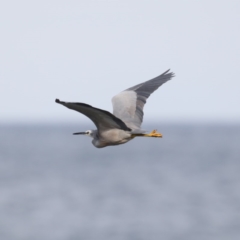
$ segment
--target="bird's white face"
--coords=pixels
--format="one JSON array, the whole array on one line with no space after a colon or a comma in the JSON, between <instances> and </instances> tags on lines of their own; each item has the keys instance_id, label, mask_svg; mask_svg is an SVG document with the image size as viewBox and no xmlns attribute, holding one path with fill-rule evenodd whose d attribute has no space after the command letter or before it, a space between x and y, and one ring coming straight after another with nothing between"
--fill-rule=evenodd
<instances>
[{"instance_id":1,"label":"bird's white face","mask_svg":"<svg viewBox=\"0 0 240 240\"><path fill-rule=\"evenodd\" d=\"M92 135L91 136L92 132L91 130L87 130L86 132L85 130L85 135L89 136L90 138Z\"/></svg>"}]
</instances>

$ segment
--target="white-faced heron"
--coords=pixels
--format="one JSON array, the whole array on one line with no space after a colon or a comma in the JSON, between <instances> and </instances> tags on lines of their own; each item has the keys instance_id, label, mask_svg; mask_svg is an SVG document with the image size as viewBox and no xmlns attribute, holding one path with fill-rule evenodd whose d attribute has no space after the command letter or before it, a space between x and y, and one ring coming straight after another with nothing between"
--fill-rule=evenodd
<instances>
[{"instance_id":1,"label":"white-faced heron","mask_svg":"<svg viewBox=\"0 0 240 240\"><path fill-rule=\"evenodd\" d=\"M55 102L63 105L68 108L79 112L91 119L96 126L98 130L88 130L84 132L78 132L73 134L81 134L89 136L93 138L92 142L95 147L99 148L126 143L136 137L155 137L160 138L163 136L155 130L149 133L148 133L140 128L143 120L143 109L148 97L163 84L171 79L175 75L168 70L157 77L127 89L112 98L113 110L113 114L107 111L93 107L84 103L70 102L66 102L56 99Z\"/></svg>"}]
</instances>

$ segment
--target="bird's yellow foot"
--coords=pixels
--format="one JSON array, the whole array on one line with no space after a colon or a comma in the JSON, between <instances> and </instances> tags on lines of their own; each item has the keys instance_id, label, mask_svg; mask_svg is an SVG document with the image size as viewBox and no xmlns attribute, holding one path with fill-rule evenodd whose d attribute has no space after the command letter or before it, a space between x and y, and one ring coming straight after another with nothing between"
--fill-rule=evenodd
<instances>
[{"instance_id":1,"label":"bird's yellow foot","mask_svg":"<svg viewBox=\"0 0 240 240\"><path fill-rule=\"evenodd\" d=\"M156 131L158 130L153 130L152 132L148 134L150 138L151 137L157 137L161 138L162 136L162 134L158 132Z\"/></svg>"}]
</instances>

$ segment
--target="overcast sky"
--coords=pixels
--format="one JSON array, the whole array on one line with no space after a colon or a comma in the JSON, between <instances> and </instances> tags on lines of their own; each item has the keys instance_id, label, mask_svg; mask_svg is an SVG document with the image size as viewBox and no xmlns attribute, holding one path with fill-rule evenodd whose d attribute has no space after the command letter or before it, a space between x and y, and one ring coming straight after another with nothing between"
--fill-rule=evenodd
<instances>
[{"instance_id":1,"label":"overcast sky","mask_svg":"<svg viewBox=\"0 0 240 240\"><path fill-rule=\"evenodd\" d=\"M33 1L9 1L0 2L0 122L89 122L86 117L56 104L55 98L67 101L74 101L83 102L112 112L111 98L122 90L157 76L170 68L175 73L176 77L159 88L148 100L145 110L145 121L170 122L208 121L215 122L240 122L240 0L207 0L195 1L189 0L143 1L119 0L53 1L49 0Z\"/></svg>"}]
</instances>

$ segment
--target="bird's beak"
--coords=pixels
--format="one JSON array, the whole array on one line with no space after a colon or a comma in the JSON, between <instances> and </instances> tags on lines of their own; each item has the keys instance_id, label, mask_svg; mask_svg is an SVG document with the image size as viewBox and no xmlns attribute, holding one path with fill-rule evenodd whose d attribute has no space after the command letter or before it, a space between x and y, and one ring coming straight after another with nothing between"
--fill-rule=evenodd
<instances>
[{"instance_id":1,"label":"bird's beak","mask_svg":"<svg viewBox=\"0 0 240 240\"><path fill-rule=\"evenodd\" d=\"M83 135L87 134L84 132L76 132L78 133L73 133L73 135L79 135L79 134Z\"/></svg>"}]
</instances>

